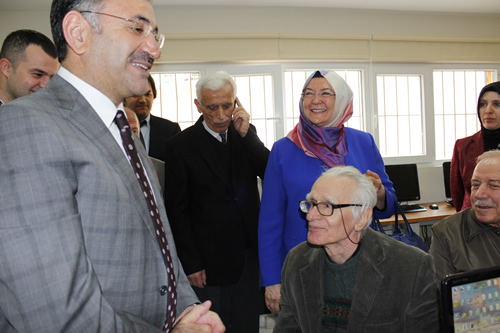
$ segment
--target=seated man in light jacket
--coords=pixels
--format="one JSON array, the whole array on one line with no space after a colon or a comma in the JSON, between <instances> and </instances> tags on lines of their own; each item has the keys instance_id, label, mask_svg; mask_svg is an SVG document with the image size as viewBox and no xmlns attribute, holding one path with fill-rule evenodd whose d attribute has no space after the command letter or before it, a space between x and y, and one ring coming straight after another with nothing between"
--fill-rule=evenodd
<instances>
[{"instance_id":1,"label":"seated man in light jacket","mask_svg":"<svg viewBox=\"0 0 500 333\"><path fill-rule=\"evenodd\" d=\"M307 214L308 228L307 241L293 248L288 255L282 271L282 297L280 303L281 309L274 332L427 332L440 332L439 324L437 284L434 280L433 258L419 249L407 245L368 228L376 201L376 194L372 182L352 166L330 168L316 181L306 199L300 202L300 209Z\"/></svg>"}]
</instances>

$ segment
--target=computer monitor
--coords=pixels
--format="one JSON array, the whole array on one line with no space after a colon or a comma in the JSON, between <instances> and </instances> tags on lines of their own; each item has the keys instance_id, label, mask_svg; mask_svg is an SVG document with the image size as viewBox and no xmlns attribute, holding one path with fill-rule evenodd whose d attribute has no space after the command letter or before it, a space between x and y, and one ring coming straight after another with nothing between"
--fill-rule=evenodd
<instances>
[{"instance_id":1,"label":"computer monitor","mask_svg":"<svg viewBox=\"0 0 500 333\"><path fill-rule=\"evenodd\" d=\"M445 190L445 194L446 198L451 198L450 181L450 170L451 162L447 161L449 162L443 162L442 167L443 165L443 173Z\"/></svg>"},{"instance_id":2,"label":"computer monitor","mask_svg":"<svg viewBox=\"0 0 500 333\"><path fill-rule=\"evenodd\" d=\"M500 332L500 267L491 267L491 268L476 270L468 272L455 274L445 277L441 282L442 311L443 315L443 327L442 332L481 332L483 333Z\"/></svg>"},{"instance_id":3,"label":"computer monitor","mask_svg":"<svg viewBox=\"0 0 500 333\"><path fill-rule=\"evenodd\" d=\"M393 184L394 189L395 189L398 202L403 202L416 201L420 200L420 193L418 175L417 164L400 164L398 165L386 165L385 170Z\"/></svg>"}]
</instances>

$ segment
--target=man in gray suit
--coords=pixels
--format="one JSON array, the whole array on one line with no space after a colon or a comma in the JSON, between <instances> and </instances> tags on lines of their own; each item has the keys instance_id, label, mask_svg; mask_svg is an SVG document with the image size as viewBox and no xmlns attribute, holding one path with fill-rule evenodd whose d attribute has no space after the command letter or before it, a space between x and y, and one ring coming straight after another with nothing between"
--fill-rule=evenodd
<instances>
[{"instance_id":1,"label":"man in gray suit","mask_svg":"<svg viewBox=\"0 0 500 333\"><path fill-rule=\"evenodd\" d=\"M121 101L128 96L143 94L147 89L147 78L154 59L159 57L164 38L157 30L152 6L148 0L53 0L51 12L52 31L62 68L44 89L3 106L0 117L0 332L160 332L164 323L176 325L165 328L166 332L224 332L224 327L216 314L209 311L210 302L195 306L198 300L191 288L178 259L154 169L139 141L133 138L123 114ZM136 161L134 165L140 172L135 173L126 154ZM140 185L135 175L145 180ZM145 196L152 198L146 204ZM158 217L153 225L152 216Z\"/></svg>"}]
</instances>

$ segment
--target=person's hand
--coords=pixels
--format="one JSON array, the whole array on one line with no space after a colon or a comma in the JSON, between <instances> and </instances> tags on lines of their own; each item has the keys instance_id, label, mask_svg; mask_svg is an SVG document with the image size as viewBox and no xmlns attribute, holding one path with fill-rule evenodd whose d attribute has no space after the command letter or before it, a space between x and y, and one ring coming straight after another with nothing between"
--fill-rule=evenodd
<instances>
[{"instance_id":1,"label":"person's hand","mask_svg":"<svg viewBox=\"0 0 500 333\"><path fill-rule=\"evenodd\" d=\"M245 137L248 132L249 126L249 122L250 116L241 105L239 100L237 96L235 102L235 107L232 113L232 117L234 126L236 130L237 130L241 137Z\"/></svg>"},{"instance_id":2,"label":"person's hand","mask_svg":"<svg viewBox=\"0 0 500 333\"><path fill-rule=\"evenodd\" d=\"M187 276L188 279L191 285L195 287L202 288L206 285L206 275L205 270L202 270L202 271L191 274Z\"/></svg>"},{"instance_id":3,"label":"person's hand","mask_svg":"<svg viewBox=\"0 0 500 333\"><path fill-rule=\"evenodd\" d=\"M211 301L207 301L200 305L194 305L183 311L177 320L172 333L187 333L191 332L214 333L220 333L225 332L225 327L217 314L209 310L211 306Z\"/></svg>"},{"instance_id":4,"label":"person's hand","mask_svg":"<svg viewBox=\"0 0 500 333\"><path fill-rule=\"evenodd\" d=\"M385 195L386 197L385 189L380 178L377 173L368 170L365 174L372 182L375 188L376 193L377 197L377 202L376 207L382 211L385 207Z\"/></svg>"},{"instance_id":5,"label":"person's hand","mask_svg":"<svg viewBox=\"0 0 500 333\"><path fill-rule=\"evenodd\" d=\"M277 314L281 311L280 310L279 302L281 298L281 285L279 284L269 286L265 287L265 302L267 307L272 313Z\"/></svg>"}]
</instances>

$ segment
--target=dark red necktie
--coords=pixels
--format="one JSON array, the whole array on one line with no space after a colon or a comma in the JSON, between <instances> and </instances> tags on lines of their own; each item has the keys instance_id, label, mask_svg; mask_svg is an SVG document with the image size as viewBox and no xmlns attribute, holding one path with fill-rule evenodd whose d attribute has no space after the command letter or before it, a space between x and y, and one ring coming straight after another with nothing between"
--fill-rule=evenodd
<instances>
[{"instance_id":1,"label":"dark red necktie","mask_svg":"<svg viewBox=\"0 0 500 333\"><path fill-rule=\"evenodd\" d=\"M168 301L166 321L164 327L164 332L169 332L172 330L176 315L177 296L175 276L175 273L171 256L166 235L153 192L138 154L136 148L128 122L123 112L119 109L114 120L120 131L122 142L131 165L139 182L149 209L153 222L167 269L168 277Z\"/></svg>"}]
</instances>

